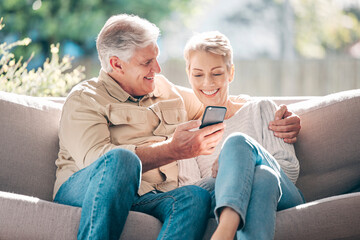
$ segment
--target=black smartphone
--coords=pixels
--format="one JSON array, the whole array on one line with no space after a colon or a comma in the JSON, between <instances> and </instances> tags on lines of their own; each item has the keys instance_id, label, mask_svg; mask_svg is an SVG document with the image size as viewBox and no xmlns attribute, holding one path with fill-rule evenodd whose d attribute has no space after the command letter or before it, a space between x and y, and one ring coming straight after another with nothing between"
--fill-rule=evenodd
<instances>
[{"instance_id":1,"label":"black smartphone","mask_svg":"<svg viewBox=\"0 0 360 240\"><path fill-rule=\"evenodd\" d=\"M203 115L202 122L201 126L199 127L200 129L205 127L211 125L223 122L225 117L226 111L227 111L226 107L214 106L207 106Z\"/></svg>"}]
</instances>

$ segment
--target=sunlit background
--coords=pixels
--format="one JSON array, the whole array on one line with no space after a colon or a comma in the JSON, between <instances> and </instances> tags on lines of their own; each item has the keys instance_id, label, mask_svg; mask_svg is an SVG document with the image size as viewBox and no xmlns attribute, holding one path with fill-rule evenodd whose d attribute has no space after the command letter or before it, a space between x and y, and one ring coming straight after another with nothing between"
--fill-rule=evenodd
<instances>
[{"instance_id":1,"label":"sunlit background","mask_svg":"<svg viewBox=\"0 0 360 240\"><path fill-rule=\"evenodd\" d=\"M95 42L97 34L110 15L122 13L136 14L153 22L161 29L161 36L158 43L161 51L159 61L162 67L162 72L168 79L177 84L188 86L183 57L183 48L188 38L195 32L217 30L227 35L233 45L236 74L235 80L230 87L231 94L247 94L257 96L270 96L323 95L350 89L360 88L360 0L166 0L50 0L0 0L0 16L5 26L0 32L0 43L9 43L29 37L32 41L28 46L19 46L12 50L16 57L24 56L25 61L34 53L27 67L29 69L41 67L46 59L51 55L50 44L60 43L60 56L69 55L74 57L72 66L85 65L85 78L96 77L99 71Z\"/></svg>"}]
</instances>

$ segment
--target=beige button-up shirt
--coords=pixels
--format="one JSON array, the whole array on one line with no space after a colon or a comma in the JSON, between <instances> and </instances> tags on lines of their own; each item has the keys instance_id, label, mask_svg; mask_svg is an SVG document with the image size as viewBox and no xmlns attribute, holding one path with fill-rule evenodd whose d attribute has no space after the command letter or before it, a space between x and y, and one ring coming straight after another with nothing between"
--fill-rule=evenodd
<instances>
[{"instance_id":1,"label":"beige button-up shirt","mask_svg":"<svg viewBox=\"0 0 360 240\"><path fill-rule=\"evenodd\" d=\"M57 169L54 190L54 197L62 184L74 173L88 166L108 151L118 148L123 148L135 152L135 147L165 140L172 136L178 124L200 117L203 111L202 106L193 93L187 89L176 86L168 81L164 76L157 75L155 79L155 90L139 99L134 98L126 92L105 71L100 71L99 77L85 81L77 85L68 96L64 104L59 129L60 149L56 163ZM178 187L178 172L177 161L143 173L140 188L137 194L142 195L153 190L169 191Z\"/></svg>"}]
</instances>

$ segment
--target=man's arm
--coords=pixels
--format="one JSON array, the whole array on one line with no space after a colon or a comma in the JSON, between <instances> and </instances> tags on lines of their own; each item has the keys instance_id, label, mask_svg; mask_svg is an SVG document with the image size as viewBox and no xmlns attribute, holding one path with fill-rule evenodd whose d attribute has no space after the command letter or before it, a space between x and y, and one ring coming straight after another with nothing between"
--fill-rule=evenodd
<instances>
[{"instance_id":1,"label":"man's arm","mask_svg":"<svg viewBox=\"0 0 360 240\"><path fill-rule=\"evenodd\" d=\"M289 143L294 143L297 141L297 137L299 133L301 128L300 121L300 117L288 110L286 105L280 105L278 110L276 111L275 115L275 119L269 123L269 129L273 131L275 136L284 139L284 142Z\"/></svg>"},{"instance_id":2,"label":"man's arm","mask_svg":"<svg viewBox=\"0 0 360 240\"><path fill-rule=\"evenodd\" d=\"M162 166L177 160L190 158L202 155L209 155L213 153L216 146L222 138L224 131L224 123L217 124L201 129L194 131L189 130L199 127L202 121L198 120L196 121L192 121L179 125L176 129L172 138L164 142L153 144L149 146L141 146L136 148L136 153L142 162L143 168L143 172Z\"/></svg>"},{"instance_id":3,"label":"man's arm","mask_svg":"<svg viewBox=\"0 0 360 240\"><path fill-rule=\"evenodd\" d=\"M199 119L202 115L204 111L203 105L198 99L193 92L193 90L189 88L176 85L175 86L176 88L182 97L185 105L185 108L187 112L188 116L188 120L195 120Z\"/></svg>"}]
</instances>

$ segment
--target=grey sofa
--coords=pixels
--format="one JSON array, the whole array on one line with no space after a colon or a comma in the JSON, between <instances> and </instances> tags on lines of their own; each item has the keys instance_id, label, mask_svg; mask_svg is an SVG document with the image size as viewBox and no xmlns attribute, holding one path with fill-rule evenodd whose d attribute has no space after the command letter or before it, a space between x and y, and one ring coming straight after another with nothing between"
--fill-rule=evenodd
<instances>
[{"instance_id":1,"label":"grey sofa","mask_svg":"<svg viewBox=\"0 0 360 240\"><path fill-rule=\"evenodd\" d=\"M333 94L322 97L271 97L278 103L285 103L302 118L302 129L295 147L301 166L301 170L297 185L302 191L308 203L293 208L278 212L275 239L360 239L360 153L360 89ZM58 125L63 99L38 98L0 92L0 239L76 239L80 216L81 208L52 203L52 194L55 177L55 162L58 150ZM156 218L142 213L130 212L121 239L155 239L162 224ZM204 239L209 239L216 225L215 219L210 219Z\"/></svg>"}]
</instances>

